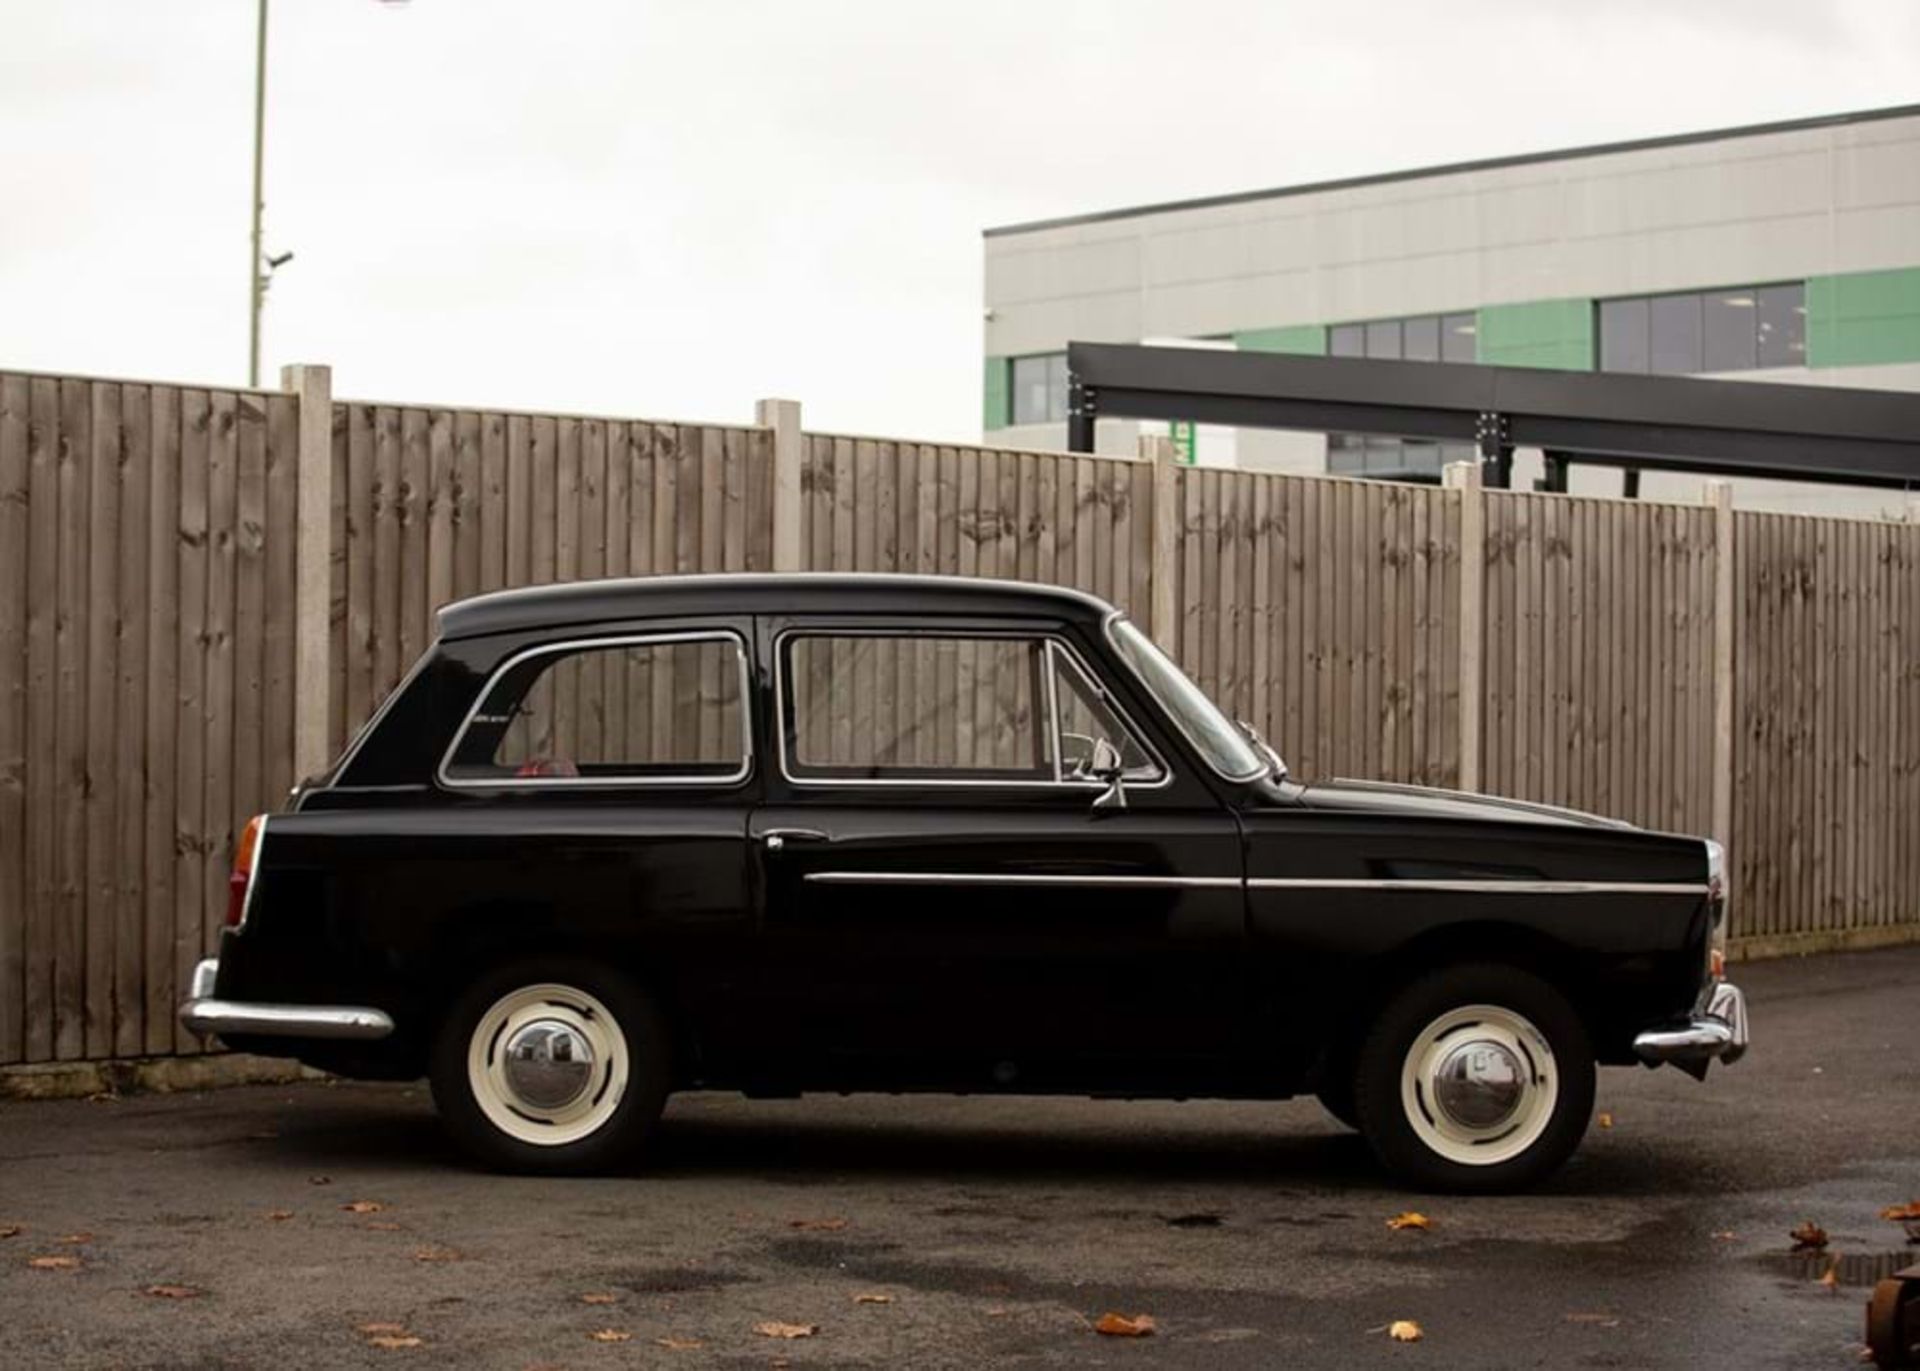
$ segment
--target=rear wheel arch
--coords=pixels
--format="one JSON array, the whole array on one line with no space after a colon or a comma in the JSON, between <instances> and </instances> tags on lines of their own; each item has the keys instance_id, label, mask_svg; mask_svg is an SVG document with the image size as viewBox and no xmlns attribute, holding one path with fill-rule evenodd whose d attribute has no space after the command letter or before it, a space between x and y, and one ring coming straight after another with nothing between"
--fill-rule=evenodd
<instances>
[{"instance_id":1,"label":"rear wheel arch","mask_svg":"<svg viewBox=\"0 0 1920 1371\"><path fill-rule=\"evenodd\" d=\"M417 971L426 990L421 1007L423 1036L430 1041L455 1003L476 983L520 963L556 960L611 966L646 994L668 1025L675 1078L693 1073L701 1056L695 1022L675 992L674 980L662 967L636 955L632 944L609 934L568 928L560 909L551 903L517 900L472 905L451 911L441 921L430 951L423 949Z\"/></svg>"}]
</instances>

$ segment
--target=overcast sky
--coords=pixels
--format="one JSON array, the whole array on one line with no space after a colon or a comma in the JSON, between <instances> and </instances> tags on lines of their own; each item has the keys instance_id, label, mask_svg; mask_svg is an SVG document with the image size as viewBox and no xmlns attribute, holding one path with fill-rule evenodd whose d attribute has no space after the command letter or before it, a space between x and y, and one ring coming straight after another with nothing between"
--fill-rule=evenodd
<instances>
[{"instance_id":1,"label":"overcast sky","mask_svg":"<svg viewBox=\"0 0 1920 1371\"><path fill-rule=\"evenodd\" d=\"M267 244L298 256L275 280L266 320L265 375L287 361L331 362L338 395L740 422L760 395L801 398L810 427L966 440L979 432L981 228L1036 217L1542 149L1920 101L1920 4L1913 0L1358 0L1310 4L1281 0L576 0L274 0L270 33ZM0 0L0 367L228 383L243 381L255 0Z\"/></svg>"}]
</instances>

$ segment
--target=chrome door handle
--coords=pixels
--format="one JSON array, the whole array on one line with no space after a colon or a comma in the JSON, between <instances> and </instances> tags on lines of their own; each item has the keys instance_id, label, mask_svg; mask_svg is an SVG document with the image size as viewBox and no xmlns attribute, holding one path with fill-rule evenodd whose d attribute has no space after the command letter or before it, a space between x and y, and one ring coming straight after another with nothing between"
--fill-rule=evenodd
<instances>
[{"instance_id":1,"label":"chrome door handle","mask_svg":"<svg viewBox=\"0 0 1920 1371\"><path fill-rule=\"evenodd\" d=\"M820 830L807 828L777 828L767 830L762 836L762 840L767 850L774 852L782 851L788 841L830 842L830 834Z\"/></svg>"}]
</instances>

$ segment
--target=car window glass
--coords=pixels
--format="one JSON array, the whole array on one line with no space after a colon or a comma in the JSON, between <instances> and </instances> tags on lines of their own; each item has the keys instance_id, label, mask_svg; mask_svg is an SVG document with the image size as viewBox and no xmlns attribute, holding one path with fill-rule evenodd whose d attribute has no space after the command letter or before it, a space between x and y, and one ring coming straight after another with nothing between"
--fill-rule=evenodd
<instances>
[{"instance_id":1,"label":"car window glass","mask_svg":"<svg viewBox=\"0 0 1920 1371\"><path fill-rule=\"evenodd\" d=\"M1089 780L1095 746L1102 740L1110 744L1121 759L1125 780L1139 782L1158 778L1160 767L1139 739L1119 719L1097 686L1089 680L1066 652L1054 652L1053 659L1054 703L1058 712L1059 744L1062 777L1072 780Z\"/></svg>"},{"instance_id":2,"label":"car window glass","mask_svg":"<svg viewBox=\"0 0 1920 1371\"><path fill-rule=\"evenodd\" d=\"M795 774L845 778L1052 779L1044 738L1044 713L1038 706L1043 641L1034 639L916 635L803 636L789 641L786 658L789 756Z\"/></svg>"},{"instance_id":3,"label":"car window glass","mask_svg":"<svg viewBox=\"0 0 1920 1371\"><path fill-rule=\"evenodd\" d=\"M446 776L455 781L720 780L746 774L747 734L742 694L743 658L739 640L729 637L621 643L532 655L508 666L491 685L449 759Z\"/></svg>"}]
</instances>

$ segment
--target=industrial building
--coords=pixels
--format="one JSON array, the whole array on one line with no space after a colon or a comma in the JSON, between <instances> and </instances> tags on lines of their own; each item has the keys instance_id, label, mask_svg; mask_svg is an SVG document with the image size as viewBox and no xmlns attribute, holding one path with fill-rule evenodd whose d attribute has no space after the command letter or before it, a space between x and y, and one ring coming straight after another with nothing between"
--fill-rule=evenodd
<instances>
[{"instance_id":1,"label":"industrial building","mask_svg":"<svg viewBox=\"0 0 1920 1371\"><path fill-rule=\"evenodd\" d=\"M1065 447L1068 341L1161 343L1224 349L1675 375L1920 391L1920 104L1233 194L988 229L985 236L984 436L998 446ZM1212 429L1165 424L1189 459L1208 464L1426 481L1471 449L1378 436ZM1735 498L1747 507L1898 514L1909 505L1899 492L1741 480ZM1649 472L1642 495L1691 499L1699 479ZM1573 490L1618 494L1624 477L1616 470L1578 469ZM1100 447L1131 452L1139 424L1105 424ZM1538 454L1519 453L1516 485L1540 475Z\"/></svg>"}]
</instances>

